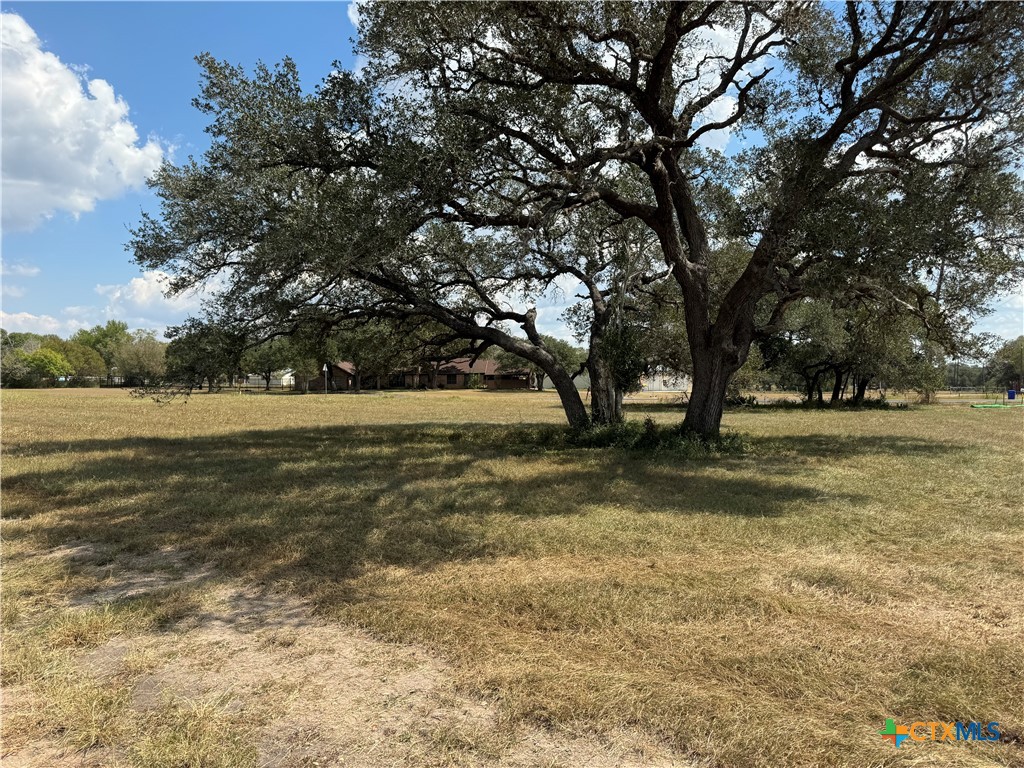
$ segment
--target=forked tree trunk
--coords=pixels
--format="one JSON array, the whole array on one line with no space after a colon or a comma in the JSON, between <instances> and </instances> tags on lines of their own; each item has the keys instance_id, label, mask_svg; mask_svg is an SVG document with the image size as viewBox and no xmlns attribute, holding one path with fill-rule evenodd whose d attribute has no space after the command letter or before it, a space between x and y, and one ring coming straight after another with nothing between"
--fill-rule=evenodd
<instances>
[{"instance_id":1,"label":"forked tree trunk","mask_svg":"<svg viewBox=\"0 0 1024 768\"><path fill-rule=\"evenodd\" d=\"M835 404L840 402L843 385L843 375L841 369L837 368L833 368L834 378L833 388L830 398L830 403Z\"/></svg>"},{"instance_id":2,"label":"forked tree trunk","mask_svg":"<svg viewBox=\"0 0 1024 768\"><path fill-rule=\"evenodd\" d=\"M587 371L590 378L591 406L591 417L594 425L617 424L623 422L622 395L617 385L613 370L602 353L606 332L613 318L612 308L597 287L593 284L591 294L594 315L590 327L590 332L587 363Z\"/></svg>"},{"instance_id":3,"label":"forked tree trunk","mask_svg":"<svg viewBox=\"0 0 1024 768\"><path fill-rule=\"evenodd\" d=\"M694 370L692 387L682 428L685 433L697 435L704 438L716 438L720 433L720 428L728 382L738 368L726 364L721 353L712 349L699 351L694 357Z\"/></svg>"},{"instance_id":4,"label":"forked tree trunk","mask_svg":"<svg viewBox=\"0 0 1024 768\"><path fill-rule=\"evenodd\" d=\"M871 380L871 375L862 376L858 374L855 378L855 389L852 401L854 404L859 405L863 402L866 394L866 390Z\"/></svg>"},{"instance_id":5,"label":"forked tree trunk","mask_svg":"<svg viewBox=\"0 0 1024 768\"><path fill-rule=\"evenodd\" d=\"M598 425L621 423L623 419L621 393L617 387L612 372L605 362L597 355L592 345L587 369L590 376L591 392L591 411L593 424Z\"/></svg>"},{"instance_id":6,"label":"forked tree trunk","mask_svg":"<svg viewBox=\"0 0 1024 768\"><path fill-rule=\"evenodd\" d=\"M781 197L787 203L775 209L746 267L714 309L710 300L709 268L712 252L711 241L688 178L669 151L646 168L654 185L655 195L662 209L675 211L679 226L654 226L667 264L682 292L687 334L694 371L693 387L682 429L706 439L718 436L729 381L745 362L755 335L758 302L774 290L776 282L773 266L775 256L790 246L790 235L796 228L810 188L806 177L797 173L784 181ZM812 160L820 161L830 151L828 146L810 147L804 165L814 168ZM795 296L785 300L772 311L778 321Z\"/></svg>"}]
</instances>

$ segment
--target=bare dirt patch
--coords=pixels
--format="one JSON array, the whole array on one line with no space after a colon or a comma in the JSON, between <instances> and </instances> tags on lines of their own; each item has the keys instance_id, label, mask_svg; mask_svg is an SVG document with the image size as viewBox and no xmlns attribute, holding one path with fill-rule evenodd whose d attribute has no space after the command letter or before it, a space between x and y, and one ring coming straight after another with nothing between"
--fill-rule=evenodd
<instances>
[{"instance_id":1,"label":"bare dirt patch","mask_svg":"<svg viewBox=\"0 0 1024 768\"><path fill-rule=\"evenodd\" d=\"M80 572L97 580L97 588L85 595L71 600L71 606L87 608L128 598L140 597L162 589L200 583L211 579L215 574L211 565L204 565L198 568L191 565L189 554L167 547L155 553L143 556L111 555L106 547L89 543L79 543L53 549L45 557L62 557Z\"/></svg>"},{"instance_id":2,"label":"bare dirt patch","mask_svg":"<svg viewBox=\"0 0 1024 768\"><path fill-rule=\"evenodd\" d=\"M146 724L170 709L226 718L243 731L242 741L255 748L255 761L227 758L216 765L252 765L281 767L338 766L377 768L384 766L597 766L675 766L691 764L642 734L625 732L602 736L509 723L494 704L455 691L447 664L416 647L384 642L362 631L316 618L307 604L291 596L215 580L209 568L185 571L186 556L168 551L166 558L118 558L104 565L89 564L104 559L98 549L80 543L53 555L77 559L81 567L112 569L97 591L74 602L78 608L156 593L178 583L205 584L200 609L178 622L172 630L115 637L77 656L78 673L103 686L126 685L131 695L126 723ZM37 741L3 757L4 766L141 765L132 745L114 744L72 753L55 741ZM148 570L159 559L163 570Z\"/></svg>"}]
</instances>

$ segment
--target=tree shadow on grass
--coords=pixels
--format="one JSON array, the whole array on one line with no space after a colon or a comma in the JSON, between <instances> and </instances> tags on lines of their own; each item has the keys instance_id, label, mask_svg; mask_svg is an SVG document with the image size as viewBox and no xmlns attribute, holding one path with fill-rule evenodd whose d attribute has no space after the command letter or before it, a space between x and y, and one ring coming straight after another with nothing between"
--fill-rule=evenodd
<instances>
[{"instance_id":1,"label":"tree shadow on grass","mask_svg":"<svg viewBox=\"0 0 1024 768\"><path fill-rule=\"evenodd\" d=\"M624 404L623 409L626 414L641 415L664 414L672 414L678 416L680 419L684 417L686 412L686 402L679 400L651 402L628 402Z\"/></svg>"},{"instance_id":2,"label":"tree shadow on grass","mask_svg":"<svg viewBox=\"0 0 1024 768\"><path fill-rule=\"evenodd\" d=\"M556 551L581 530L580 520L600 509L673 516L702 515L769 518L793 514L822 498L810 475L794 471L789 457L726 457L704 461L683 461L669 453L652 456L616 450L544 450L520 427L421 424L414 426L363 426L255 431L199 438L84 439L9 447L9 457L68 455L64 467L5 472L5 514L9 518L41 517L26 531L40 546L54 547L74 541L97 542L116 552L143 555L172 550L192 553L198 562L213 563L230 574L265 582L349 578L376 564L424 569L448 562ZM796 454L907 453L943 454L952 447L909 438L842 438L814 435L800 438L772 438L771 445ZM846 506L863 502L864 498L847 495L840 499Z\"/></svg>"},{"instance_id":3,"label":"tree shadow on grass","mask_svg":"<svg viewBox=\"0 0 1024 768\"><path fill-rule=\"evenodd\" d=\"M751 451L764 456L780 458L786 456L842 458L873 455L891 457L906 457L939 458L960 455L976 450L975 446L904 435L852 435L817 433L801 435L747 437L746 441Z\"/></svg>"}]
</instances>

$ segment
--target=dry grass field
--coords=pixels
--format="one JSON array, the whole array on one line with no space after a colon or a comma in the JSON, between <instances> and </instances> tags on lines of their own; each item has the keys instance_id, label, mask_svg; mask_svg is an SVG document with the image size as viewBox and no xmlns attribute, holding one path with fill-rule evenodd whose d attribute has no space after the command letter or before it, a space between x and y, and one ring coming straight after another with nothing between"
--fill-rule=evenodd
<instances>
[{"instance_id":1,"label":"dry grass field","mask_svg":"<svg viewBox=\"0 0 1024 768\"><path fill-rule=\"evenodd\" d=\"M708 766L1024 766L1024 412L945 406L866 412L751 409L726 413L725 428L744 435L744 452L693 460L667 450L651 454L613 449L545 448L526 425L561 422L557 401L551 394L448 392L315 396L218 394L162 405L115 391L4 391L3 396L3 766ZM877 734L888 716L900 722L975 720L1000 722L1004 742L889 744ZM631 406L631 418L678 421L675 408L650 399Z\"/></svg>"}]
</instances>

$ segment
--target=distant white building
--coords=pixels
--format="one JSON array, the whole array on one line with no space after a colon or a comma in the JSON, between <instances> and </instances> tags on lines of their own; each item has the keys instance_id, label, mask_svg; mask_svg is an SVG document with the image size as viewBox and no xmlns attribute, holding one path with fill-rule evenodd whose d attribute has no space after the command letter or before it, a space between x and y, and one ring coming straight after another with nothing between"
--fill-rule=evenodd
<instances>
[{"instance_id":1,"label":"distant white building","mask_svg":"<svg viewBox=\"0 0 1024 768\"><path fill-rule=\"evenodd\" d=\"M691 388L691 380L689 376L671 371L661 371L656 373L641 377L641 391L654 392L688 392ZM589 390L591 386L589 375L585 372L573 380L578 390ZM549 377L545 377L544 382L545 389L553 389L553 383Z\"/></svg>"},{"instance_id":2,"label":"distant white building","mask_svg":"<svg viewBox=\"0 0 1024 768\"><path fill-rule=\"evenodd\" d=\"M591 384L589 374L585 372L583 372L573 380L577 390L590 390ZM545 390L554 390L554 385L549 376L544 376L543 385Z\"/></svg>"},{"instance_id":3,"label":"distant white building","mask_svg":"<svg viewBox=\"0 0 1024 768\"><path fill-rule=\"evenodd\" d=\"M688 392L691 388L691 380L689 376L671 371L658 371L648 375L641 377L642 392Z\"/></svg>"},{"instance_id":4,"label":"distant white building","mask_svg":"<svg viewBox=\"0 0 1024 768\"><path fill-rule=\"evenodd\" d=\"M294 371L289 370L275 371L269 385L271 389L293 388L295 383ZM246 388L263 388L267 386L267 382L262 375L249 373L242 382L242 386Z\"/></svg>"}]
</instances>

